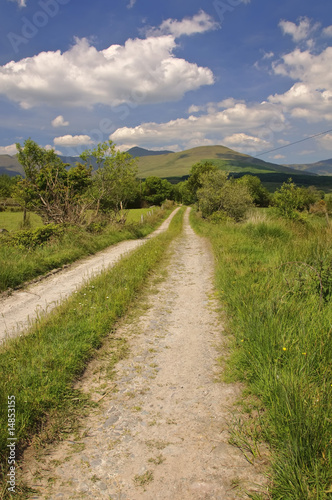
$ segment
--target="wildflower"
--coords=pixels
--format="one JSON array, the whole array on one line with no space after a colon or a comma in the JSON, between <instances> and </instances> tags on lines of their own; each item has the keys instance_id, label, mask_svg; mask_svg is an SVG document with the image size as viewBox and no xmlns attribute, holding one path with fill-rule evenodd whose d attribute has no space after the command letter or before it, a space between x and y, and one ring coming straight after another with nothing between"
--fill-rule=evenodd
<instances>
[{"instance_id":1,"label":"wildflower","mask_svg":"<svg viewBox=\"0 0 332 500\"><path fill-rule=\"evenodd\" d=\"M306 355L306 352L302 352L302 355Z\"/></svg>"},{"instance_id":2,"label":"wildflower","mask_svg":"<svg viewBox=\"0 0 332 500\"><path fill-rule=\"evenodd\" d=\"M283 347L283 351L286 351L288 349L285 347Z\"/></svg>"},{"instance_id":3,"label":"wildflower","mask_svg":"<svg viewBox=\"0 0 332 500\"><path fill-rule=\"evenodd\" d=\"M241 342L244 342L244 339L242 339Z\"/></svg>"}]
</instances>

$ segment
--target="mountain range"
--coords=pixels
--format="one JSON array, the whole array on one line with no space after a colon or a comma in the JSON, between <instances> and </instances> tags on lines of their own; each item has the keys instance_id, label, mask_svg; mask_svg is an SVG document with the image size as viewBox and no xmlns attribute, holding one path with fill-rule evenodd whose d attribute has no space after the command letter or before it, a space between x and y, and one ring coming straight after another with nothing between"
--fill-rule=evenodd
<instances>
[{"instance_id":1,"label":"mountain range","mask_svg":"<svg viewBox=\"0 0 332 500\"><path fill-rule=\"evenodd\" d=\"M134 157L138 158L138 175L142 178L153 175L158 177L171 178L179 180L183 177L187 176L193 164L202 161L210 161L223 170L231 171L234 176L243 175L244 173L253 174L265 177L265 174L282 174L290 176L316 176L320 175L327 176L332 176L332 159L325 160L310 164L301 164L281 165L269 162L238 152L226 147L217 145L219 146L202 146L179 152L165 151L153 151L135 146L127 151ZM22 167L15 156L4 155L0 155L0 174L6 174L12 176L24 174ZM79 159L76 157L71 157L61 156L60 158L66 163L74 166Z\"/></svg>"}]
</instances>

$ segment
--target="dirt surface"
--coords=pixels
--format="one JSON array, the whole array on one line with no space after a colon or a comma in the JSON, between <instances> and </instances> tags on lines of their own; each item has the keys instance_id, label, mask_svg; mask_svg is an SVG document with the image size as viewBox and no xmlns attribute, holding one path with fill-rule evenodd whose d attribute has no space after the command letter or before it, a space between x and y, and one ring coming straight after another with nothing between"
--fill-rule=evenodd
<instances>
[{"instance_id":1,"label":"dirt surface","mask_svg":"<svg viewBox=\"0 0 332 500\"><path fill-rule=\"evenodd\" d=\"M152 288L145 311L125 320L115 333L116 337L129 339L130 354L116 365L116 376L111 381L106 375L108 351L106 343L98 358L91 363L77 386L99 403L82 422L80 434L48 449L36 458L31 457L31 451L26 454L22 475L30 487L36 488L37 492L31 499L60 499L167 500L230 499L249 498L244 491L255 492L266 482L261 472L262 464L248 462L240 450L229 444L229 424L235 411L235 402L241 395L241 385L221 382L220 373L222 368L217 362L218 357L227 355L227 346L213 290L213 259L207 242L195 234L189 225L187 211L183 234L172 245L172 258L167 269L167 277Z\"/></svg>"},{"instance_id":2,"label":"dirt surface","mask_svg":"<svg viewBox=\"0 0 332 500\"><path fill-rule=\"evenodd\" d=\"M93 276L112 266L124 255L142 245L149 239L159 234L167 229L172 218L179 209L175 209L172 213L162 224L159 228L144 239L136 240L127 240L114 245L94 255L78 261L69 266L63 270L21 290L15 291L8 297L2 297L0 300L0 342L9 337L16 336L29 326L34 319L39 315L47 313L59 304L61 300L65 299L74 292Z\"/></svg>"}]
</instances>

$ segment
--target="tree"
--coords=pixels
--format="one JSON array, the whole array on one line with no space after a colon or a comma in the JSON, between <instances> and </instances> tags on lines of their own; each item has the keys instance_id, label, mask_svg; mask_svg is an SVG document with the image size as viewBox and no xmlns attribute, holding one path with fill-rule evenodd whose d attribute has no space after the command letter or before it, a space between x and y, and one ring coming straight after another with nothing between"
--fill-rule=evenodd
<instances>
[{"instance_id":1,"label":"tree","mask_svg":"<svg viewBox=\"0 0 332 500\"><path fill-rule=\"evenodd\" d=\"M239 179L238 178L238 183L246 185L249 191L255 205L261 207L269 207L271 197L269 191L263 186L259 177L251 175L245 175Z\"/></svg>"},{"instance_id":2,"label":"tree","mask_svg":"<svg viewBox=\"0 0 332 500\"><path fill-rule=\"evenodd\" d=\"M191 198L190 203L195 203L197 200L197 191L202 187L203 179L204 175L210 172L215 172L218 170L217 167L210 162L200 162L193 165L191 169L187 184L187 188L190 194Z\"/></svg>"},{"instance_id":3,"label":"tree","mask_svg":"<svg viewBox=\"0 0 332 500\"><path fill-rule=\"evenodd\" d=\"M202 179L202 187L197 192L199 204L203 217L207 217L215 212L221 212L237 221L241 220L245 215L247 211L252 205L252 198L247 187L243 184L240 184L232 179L228 179L228 173L219 170L207 172Z\"/></svg>"},{"instance_id":4,"label":"tree","mask_svg":"<svg viewBox=\"0 0 332 500\"><path fill-rule=\"evenodd\" d=\"M160 205L167 199L174 199L174 190L172 184L168 181L155 176L151 176L146 178L142 186L142 196L149 204L156 205Z\"/></svg>"},{"instance_id":5,"label":"tree","mask_svg":"<svg viewBox=\"0 0 332 500\"><path fill-rule=\"evenodd\" d=\"M137 190L137 181L136 177L137 171L136 160L130 154L116 150L112 141L108 141L103 143L99 143L96 148L84 151L79 157L89 166L94 158L97 165L97 169L93 177L90 191L90 195L95 204L95 217L100 213L109 217L118 217L121 210L125 208L128 202L136 196Z\"/></svg>"},{"instance_id":6,"label":"tree","mask_svg":"<svg viewBox=\"0 0 332 500\"><path fill-rule=\"evenodd\" d=\"M82 165L78 165L68 170L66 166L53 150L47 150L39 146L29 138L24 144L24 148L20 144L16 144L18 152L17 158L23 167L25 174L25 178L18 181L16 193L16 197L20 200L24 208L25 215L27 208L39 213L45 223L71 223L75 224L83 222L88 204L85 195L91 181L91 168Z\"/></svg>"},{"instance_id":7,"label":"tree","mask_svg":"<svg viewBox=\"0 0 332 500\"><path fill-rule=\"evenodd\" d=\"M276 190L273 197L273 204L277 207L280 214L288 218L292 218L297 217L297 212L300 212L309 207L311 203L317 201L316 195L319 192L314 190L296 186L290 177L288 181L283 183L280 189Z\"/></svg>"},{"instance_id":8,"label":"tree","mask_svg":"<svg viewBox=\"0 0 332 500\"><path fill-rule=\"evenodd\" d=\"M0 198L8 198L12 197L12 195L15 189L15 187L19 179L19 176L11 177L7 174L1 174L0 177Z\"/></svg>"}]
</instances>

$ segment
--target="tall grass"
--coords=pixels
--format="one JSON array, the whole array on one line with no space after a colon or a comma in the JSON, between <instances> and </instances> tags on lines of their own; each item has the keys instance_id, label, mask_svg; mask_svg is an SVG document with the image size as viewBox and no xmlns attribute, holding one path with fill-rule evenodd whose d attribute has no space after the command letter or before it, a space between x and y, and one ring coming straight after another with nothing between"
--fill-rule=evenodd
<instances>
[{"instance_id":1,"label":"tall grass","mask_svg":"<svg viewBox=\"0 0 332 500\"><path fill-rule=\"evenodd\" d=\"M49 415L66 412L85 397L73 389L73 383L80 375L106 336L114 337L112 330L118 318L123 316L143 286L149 274L161 260L172 239L180 233L182 225L183 208L172 220L168 231L151 240L122 260L111 269L94 279L37 325L30 333L20 338L10 340L0 350L0 398L1 402L0 437L0 453L3 475L6 471L6 460L8 455L7 442L8 433L7 426L7 396L15 395L16 400L16 433L18 450L23 448L33 435L37 433Z\"/></svg>"},{"instance_id":2,"label":"tall grass","mask_svg":"<svg viewBox=\"0 0 332 500\"><path fill-rule=\"evenodd\" d=\"M332 237L331 230L319 224L298 225L280 220L266 220L255 223L213 225L192 215L192 223L197 231L211 239L216 258L216 285L228 318L228 328L232 336L232 355L228 364L229 372L248 384L252 393L259 397L265 411L259 422L262 430L261 437L270 444L273 457L271 495L273 499L326 499L331 497L332 473Z\"/></svg>"},{"instance_id":3,"label":"tall grass","mask_svg":"<svg viewBox=\"0 0 332 500\"><path fill-rule=\"evenodd\" d=\"M25 282L56 268L74 261L85 256L93 254L109 246L124 240L141 238L152 232L170 212L170 210L155 209L153 215L145 218L143 225L137 222L136 211L132 211L131 220L123 227L110 225L100 233L92 233L82 228L72 227L67 229L62 237L50 240L47 244L31 249L21 248L10 245L0 241L0 292L10 288L14 288Z\"/></svg>"}]
</instances>

